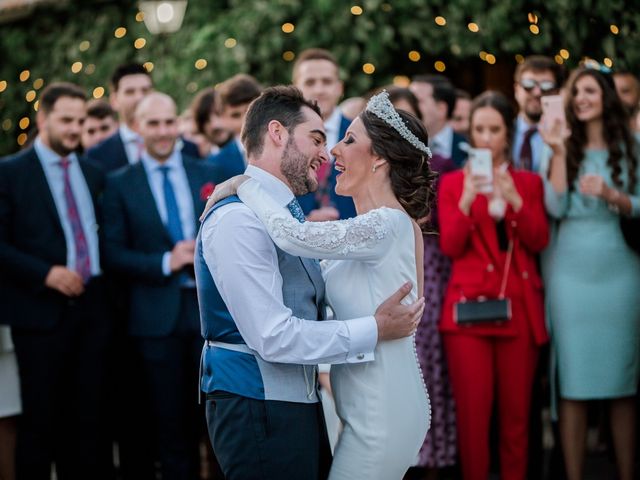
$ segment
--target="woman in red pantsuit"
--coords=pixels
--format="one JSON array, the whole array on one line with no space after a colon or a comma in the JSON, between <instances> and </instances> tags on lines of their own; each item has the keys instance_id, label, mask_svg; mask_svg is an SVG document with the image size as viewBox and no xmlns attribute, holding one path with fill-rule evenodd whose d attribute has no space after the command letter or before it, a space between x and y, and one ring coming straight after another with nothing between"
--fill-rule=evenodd
<instances>
[{"instance_id":1,"label":"woman in red pantsuit","mask_svg":"<svg viewBox=\"0 0 640 480\"><path fill-rule=\"evenodd\" d=\"M527 467L528 425L531 391L540 346L548 340L544 320L542 287L534 256L546 246L548 239L548 226L543 203L543 188L541 179L533 173L513 169L510 160L513 114L509 101L499 92L486 92L474 100L471 113L471 141L474 147L491 149L494 180L471 173L471 164L442 178L439 193L440 240L442 251L452 259L452 273L445 298L440 326L443 335L457 412L460 459L465 480L486 480L489 472L489 429L494 397L498 412L501 480L525 480ZM454 320L454 304L464 299L473 300L479 297L498 298L506 263L509 243L514 247L507 278L506 293L512 304L511 320L501 324L492 323L461 326ZM479 193L490 184L492 193Z\"/></svg>"}]
</instances>

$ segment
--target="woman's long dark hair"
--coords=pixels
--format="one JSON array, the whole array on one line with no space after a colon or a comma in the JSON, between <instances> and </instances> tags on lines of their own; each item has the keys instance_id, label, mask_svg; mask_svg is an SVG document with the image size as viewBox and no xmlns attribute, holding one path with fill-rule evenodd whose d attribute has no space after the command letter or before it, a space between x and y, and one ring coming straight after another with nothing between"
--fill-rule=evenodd
<instances>
[{"instance_id":1,"label":"woman's long dark hair","mask_svg":"<svg viewBox=\"0 0 640 480\"><path fill-rule=\"evenodd\" d=\"M637 179L636 174L637 163L635 141L629 126L629 116L616 92L614 82L610 75L594 69L580 67L572 73L567 83L568 100L566 106L567 125L572 133L566 142L567 152L567 172L569 188L573 189L574 182L578 175L579 169L584 156L584 150L587 143L587 138L585 124L576 117L572 104L576 94L576 82L581 78L588 75L595 79L602 91L602 115L603 135L609 154L607 163L611 170L614 184L620 188L624 187L621 180L622 166L625 156L629 179L628 192L634 191Z\"/></svg>"}]
</instances>

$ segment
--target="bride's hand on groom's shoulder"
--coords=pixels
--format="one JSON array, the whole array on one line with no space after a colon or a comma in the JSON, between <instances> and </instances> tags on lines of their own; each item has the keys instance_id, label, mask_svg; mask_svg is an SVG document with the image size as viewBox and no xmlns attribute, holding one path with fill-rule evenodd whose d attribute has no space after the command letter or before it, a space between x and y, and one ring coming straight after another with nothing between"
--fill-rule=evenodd
<instances>
[{"instance_id":1,"label":"bride's hand on groom's shoulder","mask_svg":"<svg viewBox=\"0 0 640 480\"><path fill-rule=\"evenodd\" d=\"M391 340L405 337L411 335L415 332L424 312L424 297L420 298L410 305L406 305L399 303L411 292L412 286L411 282L407 282L398 290L380 305L377 309L374 315L378 328L378 340Z\"/></svg>"},{"instance_id":2,"label":"bride's hand on groom's shoulder","mask_svg":"<svg viewBox=\"0 0 640 480\"><path fill-rule=\"evenodd\" d=\"M250 179L250 177L246 175L237 175L217 185L207 201L204 209L199 219L202 221L211 208L217 203L228 197L236 194L238 189L246 180Z\"/></svg>"}]
</instances>

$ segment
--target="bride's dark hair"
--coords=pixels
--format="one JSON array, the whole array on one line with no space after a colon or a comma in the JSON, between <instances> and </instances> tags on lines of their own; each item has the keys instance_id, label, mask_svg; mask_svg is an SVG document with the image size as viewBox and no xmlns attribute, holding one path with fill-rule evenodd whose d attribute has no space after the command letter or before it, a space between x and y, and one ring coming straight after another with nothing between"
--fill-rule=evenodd
<instances>
[{"instance_id":1,"label":"bride's dark hair","mask_svg":"<svg viewBox=\"0 0 640 480\"><path fill-rule=\"evenodd\" d=\"M402 206L411 217L417 220L427 216L434 197L434 181L436 174L431 170L428 156L405 139L391 126L370 112L365 110L359 115L371 141L371 147L373 154L385 159L390 167L390 177L392 189ZM396 110L409 130L425 145L428 145L428 134L422 123L414 116L402 110Z\"/></svg>"}]
</instances>

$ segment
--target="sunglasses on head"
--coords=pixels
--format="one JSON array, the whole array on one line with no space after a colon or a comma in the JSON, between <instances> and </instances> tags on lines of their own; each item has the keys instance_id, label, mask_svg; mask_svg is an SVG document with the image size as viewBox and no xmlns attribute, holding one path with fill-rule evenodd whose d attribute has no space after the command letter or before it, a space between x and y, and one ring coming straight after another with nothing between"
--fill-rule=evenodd
<instances>
[{"instance_id":1,"label":"sunglasses on head","mask_svg":"<svg viewBox=\"0 0 640 480\"><path fill-rule=\"evenodd\" d=\"M532 92L537 86L543 94L552 92L557 89L555 82L547 80L539 82L533 79L526 78L520 80L519 84L524 90L528 92Z\"/></svg>"}]
</instances>

